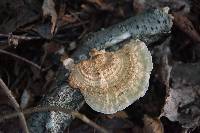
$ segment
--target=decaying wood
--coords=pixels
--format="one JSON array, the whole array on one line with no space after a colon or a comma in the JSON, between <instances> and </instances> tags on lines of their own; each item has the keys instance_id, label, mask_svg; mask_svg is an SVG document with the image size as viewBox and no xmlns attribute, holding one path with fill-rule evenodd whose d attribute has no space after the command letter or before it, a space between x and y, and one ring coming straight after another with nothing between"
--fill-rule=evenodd
<instances>
[{"instance_id":1,"label":"decaying wood","mask_svg":"<svg viewBox=\"0 0 200 133\"><path fill-rule=\"evenodd\" d=\"M138 38L145 42L149 44L157 40L165 33L169 33L172 25L172 20L171 16L161 10L156 9L149 11L143 13L138 16L133 17L120 23L95 33L89 35L81 41L80 46L74 53L72 56L75 60L75 61L79 61L83 59L87 59L88 53L92 48L101 49L105 49L125 40L131 38L135 39ZM42 99L39 105L44 105L46 106L51 105L55 105L64 107L70 110L78 110L81 106L82 102L84 101L82 96L80 92L68 86L67 82L67 78L69 74L69 71L65 70L63 66L61 66L59 72L57 76L57 80L56 87L54 87L53 91L48 94L47 96ZM63 132L64 130L70 123L73 119L71 115L62 113L49 112L47 113L35 113L31 115L28 121L29 127L30 132L35 132L39 133L46 132L52 133L55 132Z\"/></svg>"},{"instance_id":2,"label":"decaying wood","mask_svg":"<svg viewBox=\"0 0 200 133\"><path fill-rule=\"evenodd\" d=\"M71 88L67 83L67 76L69 75L65 75L70 71L68 71L63 67L61 67L57 76L57 80L56 85L48 95L42 99L38 106L56 106L66 108L66 110L78 110L81 106L83 102L83 98L81 94L76 90ZM71 114L67 114L60 112L56 112L50 111L52 112L44 113L46 112L36 113L32 114L27 123L28 123L29 130L31 133L35 133L35 132L39 133L48 132L52 133L56 132L60 132L64 131L65 127L70 124L73 119L72 115Z\"/></svg>"}]
</instances>

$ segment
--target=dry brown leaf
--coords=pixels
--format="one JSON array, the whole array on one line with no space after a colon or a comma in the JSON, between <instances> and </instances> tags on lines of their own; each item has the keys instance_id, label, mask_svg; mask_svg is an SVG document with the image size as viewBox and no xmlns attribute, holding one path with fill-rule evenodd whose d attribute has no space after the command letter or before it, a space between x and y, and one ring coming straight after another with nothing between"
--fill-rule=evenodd
<instances>
[{"instance_id":1,"label":"dry brown leaf","mask_svg":"<svg viewBox=\"0 0 200 133\"><path fill-rule=\"evenodd\" d=\"M104 1L105 0L87 0L87 1L98 4L99 5L103 5Z\"/></svg>"},{"instance_id":2,"label":"dry brown leaf","mask_svg":"<svg viewBox=\"0 0 200 133\"><path fill-rule=\"evenodd\" d=\"M52 25L51 29L51 33L54 33L56 27L57 19L57 14L55 8L55 4L53 0L44 0L42 7L43 12L43 16L49 16L47 15L51 16L51 21Z\"/></svg>"},{"instance_id":3,"label":"dry brown leaf","mask_svg":"<svg viewBox=\"0 0 200 133\"><path fill-rule=\"evenodd\" d=\"M63 16L62 19L64 21L70 23L75 23L73 22L77 21L77 19L71 15L67 14Z\"/></svg>"},{"instance_id":4,"label":"dry brown leaf","mask_svg":"<svg viewBox=\"0 0 200 133\"><path fill-rule=\"evenodd\" d=\"M157 118L152 118L146 115L144 115L144 117L143 122L144 120L144 125L143 132L146 133L164 133L164 129L162 124L160 120Z\"/></svg>"},{"instance_id":5,"label":"dry brown leaf","mask_svg":"<svg viewBox=\"0 0 200 133\"><path fill-rule=\"evenodd\" d=\"M111 11L115 8L110 4L106 3L106 1L104 0L86 0L89 2L93 3L97 5L103 10L106 10Z\"/></svg>"},{"instance_id":6,"label":"dry brown leaf","mask_svg":"<svg viewBox=\"0 0 200 133\"><path fill-rule=\"evenodd\" d=\"M198 33L190 20L185 16L179 13L173 13L175 27L176 25L180 30L186 34L195 42L200 42L200 37L199 33Z\"/></svg>"},{"instance_id":7,"label":"dry brown leaf","mask_svg":"<svg viewBox=\"0 0 200 133\"><path fill-rule=\"evenodd\" d=\"M173 66L173 68L171 74L171 87L169 91L169 95L166 100L166 102L164 106L163 113L160 115L166 117L170 120L173 121L177 121L185 128L193 128L198 127L200 123L199 118L200 120L200 109L199 105L200 101L200 92L199 90L200 86L199 82L200 80L199 76L200 70L199 68L200 64L198 63L190 64L178 63Z\"/></svg>"},{"instance_id":8,"label":"dry brown leaf","mask_svg":"<svg viewBox=\"0 0 200 133\"><path fill-rule=\"evenodd\" d=\"M125 118L123 119L128 118L128 114L124 111L119 111L115 113L107 116L110 118L115 118L113 117L120 118Z\"/></svg>"}]
</instances>

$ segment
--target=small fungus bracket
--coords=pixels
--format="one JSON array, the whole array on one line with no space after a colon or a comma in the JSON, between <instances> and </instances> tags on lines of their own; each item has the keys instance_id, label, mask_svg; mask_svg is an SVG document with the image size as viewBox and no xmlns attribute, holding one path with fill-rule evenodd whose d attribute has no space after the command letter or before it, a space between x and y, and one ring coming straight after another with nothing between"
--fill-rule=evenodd
<instances>
[{"instance_id":1,"label":"small fungus bracket","mask_svg":"<svg viewBox=\"0 0 200 133\"><path fill-rule=\"evenodd\" d=\"M143 96L148 88L150 74L153 67L151 55L145 43L139 40L131 40L126 44L119 50L115 52L109 52L93 50L90 52L91 58L87 60L81 61L80 63L76 64L74 68L71 72L69 78L69 84L74 88L79 88L89 106L95 110L107 114L111 114L116 112L122 110L130 105L136 100Z\"/></svg>"}]
</instances>

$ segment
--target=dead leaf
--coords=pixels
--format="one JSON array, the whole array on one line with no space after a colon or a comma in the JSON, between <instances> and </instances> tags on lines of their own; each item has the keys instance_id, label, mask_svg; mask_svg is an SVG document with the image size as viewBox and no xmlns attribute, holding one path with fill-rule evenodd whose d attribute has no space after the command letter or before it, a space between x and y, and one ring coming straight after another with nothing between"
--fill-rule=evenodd
<instances>
[{"instance_id":1,"label":"dead leaf","mask_svg":"<svg viewBox=\"0 0 200 133\"><path fill-rule=\"evenodd\" d=\"M34 22L35 21L39 18L39 13L40 9L36 7L41 7L40 2L37 1L39 0L29 0L25 2L24 0L0 0L0 33L3 33L8 34L15 31L19 28L22 27L30 26L29 24ZM27 4L28 2L30 5L29 7ZM33 10L34 8L34 12Z\"/></svg>"},{"instance_id":2,"label":"dead leaf","mask_svg":"<svg viewBox=\"0 0 200 133\"><path fill-rule=\"evenodd\" d=\"M200 12L200 5L199 0L192 0L191 3L192 1L192 5L191 9L193 13L194 14L198 14L199 16Z\"/></svg>"},{"instance_id":3,"label":"dead leaf","mask_svg":"<svg viewBox=\"0 0 200 133\"><path fill-rule=\"evenodd\" d=\"M195 42L200 42L200 36L199 34L194 27L191 21L185 16L179 13L173 13L175 27L176 25L180 30L186 34Z\"/></svg>"},{"instance_id":4,"label":"dead leaf","mask_svg":"<svg viewBox=\"0 0 200 133\"><path fill-rule=\"evenodd\" d=\"M171 76L172 84L171 82L171 87L169 91L169 95L166 100L166 102L164 106L163 113L160 115L166 117L170 120L173 121L177 121L185 128L193 128L198 127L200 123L199 119L200 119L200 91L199 92L200 85L199 83L200 79L199 77L200 71L199 67L200 65L199 63L193 64L189 64L179 63L175 65L174 65L172 69Z\"/></svg>"},{"instance_id":5,"label":"dead leaf","mask_svg":"<svg viewBox=\"0 0 200 133\"><path fill-rule=\"evenodd\" d=\"M105 2L107 1L104 0L86 0L89 2L93 3L97 5L101 8L101 10L113 11L114 9L114 7L110 4Z\"/></svg>"},{"instance_id":6,"label":"dead leaf","mask_svg":"<svg viewBox=\"0 0 200 133\"><path fill-rule=\"evenodd\" d=\"M128 114L124 111L119 111L115 113L107 116L110 118L115 118L113 117L118 118L125 118L123 119L128 118Z\"/></svg>"},{"instance_id":7,"label":"dead leaf","mask_svg":"<svg viewBox=\"0 0 200 133\"><path fill-rule=\"evenodd\" d=\"M72 16L72 15L67 14L63 16L62 19L64 21L70 23L74 23L77 19Z\"/></svg>"},{"instance_id":8,"label":"dead leaf","mask_svg":"<svg viewBox=\"0 0 200 133\"><path fill-rule=\"evenodd\" d=\"M162 124L160 120L157 118L152 118L146 115L144 115L144 117L143 122L144 120L144 125L143 132L146 133L164 133L164 129Z\"/></svg>"},{"instance_id":9,"label":"dead leaf","mask_svg":"<svg viewBox=\"0 0 200 133\"><path fill-rule=\"evenodd\" d=\"M53 0L44 0L42 7L43 12L43 16L49 16L47 15L51 16L51 21L52 25L51 29L51 33L54 33L56 27L57 19L57 14L55 8L55 4Z\"/></svg>"}]
</instances>

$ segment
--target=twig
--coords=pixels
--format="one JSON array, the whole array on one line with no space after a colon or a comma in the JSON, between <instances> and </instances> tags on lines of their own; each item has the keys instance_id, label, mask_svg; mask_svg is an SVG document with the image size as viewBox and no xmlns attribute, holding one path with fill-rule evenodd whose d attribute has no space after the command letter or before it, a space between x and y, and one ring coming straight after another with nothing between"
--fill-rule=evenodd
<instances>
[{"instance_id":1,"label":"twig","mask_svg":"<svg viewBox=\"0 0 200 133\"><path fill-rule=\"evenodd\" d=\"M20 35L6 34L0 34L0 37L7 37L9 40L9 38L13 38L21 40L30 40L41 39L41 37L33 36L28 36Z\"/></svg>"},{"instance_id":2,"label":"twig","mask_svg":"<svg viewBox=\"0 0 200 133\"><path fill-rule=\"evenodd\" d=\"M70 113L75 117L81 120L89 125L94 128L103 133L110 133L107 130L102 127L98 125L94 122L88 118L83 114L80 113L76 111L68 110L65 108L54 106L43 107L45 106L41 107L37 107L28 109L23 111L23 115L24 114L29 114L39 112L45 112L50 111L61 112L69 114ZM4 121L5 119L9 119L19 116L22 112L15 112L17 113L12 113L1 117L0 120L0 122Z\"/></svg>"},{"instance_id":3,"label":"twig","mask_svg":"<svg viewBox=\"0 0 200 133\"><path fill-rule=\"evenodd\" d=\"M0 53L2 53L13 57L25 62L31 65L40 70L41 70L41 67L40 66L36 64L31 61L30 61L27 59L22 57L10 52L0 49Z\"/></svg>"},{"instance_id":4,"label":"twig","mask_svg":"<svg viewBox=\"0 0 200 133\"><path fill-rule=\"evenodd\" d=\"M98 125L83 114L80 113L76 111L75 111L71 113L73 114L72 115L77 118L81 120L91 126L103 133L109 133L109 131L108 131L102 127Z\"/></svg>"},{"instance_id":5,"label":"twig","mask_svg":"<svg viewBox=\"0 0 200 133\"><path fill-rule=\"evenodd\" d=\"M19 111L19 115L18 115L23 129L25 133L29 133L28 126L27 128L26 120L23 113L22 113L19 105L15 99L11 92L5 84L1 78L0 79L0 86L4 92L7 96L13 106L18 113Z\"/></svg>"},{"instance_id":6,"label":"twig","mask_svg":"<svg viewBox=\"0 0 200 133\"><path fill-rule=\"evenodd\" d=\"M36 107L27 109L23 111L23 110L19 112L8 114L3 115L5 116L1 116L0 121L1 122L7 119L9 119L19 116L22 112L24 115L38 112L56 111L55 112L61 111L59 112L69 113L73 111L68 110L65 108L54 106L43 107L45 106L42 107Z\"/></svg>"},{"instance_id":7,"label":"twig","mask_svg":"<svg viewBox=\"0 0 200 133\"><path fill-rule=\"evenodd\" d=\"M77 23L64 25L61 27L60 27L59 31L68 29L73 28L75 28L86 24L90 22L87 20L85 21L84 21ZM59 35L56 35L56 37L60 37L62 35L57 34Z\"/></svg>"},{"instance_id":8,"label":"twig","mask_svg":"<svg viewBox=\"0 0 200 133\"><path fill-rule=\"evenodd\" d=\"M0 42L0 43L4 43L9 44L6 46L14 45L14 47L17 47L19 43L20 40L34 40L41 39L41 37L36 36L32 36L18 35L14 35L12 33L8 34L0 34L0 38L1 38L7 38L6 42L5 39L3 39L5 40Z\"/></svg>"}]
</instances>

